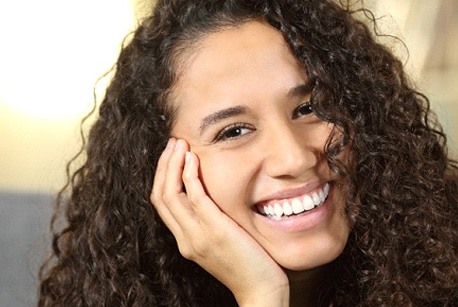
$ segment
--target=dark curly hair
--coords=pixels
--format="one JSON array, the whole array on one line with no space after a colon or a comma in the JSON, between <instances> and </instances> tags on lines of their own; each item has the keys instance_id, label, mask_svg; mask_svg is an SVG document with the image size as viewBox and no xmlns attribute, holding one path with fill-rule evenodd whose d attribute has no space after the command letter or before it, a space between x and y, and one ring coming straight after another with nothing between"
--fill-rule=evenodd
<instances>
[{"instance_id":1,"label":"dark curly hair","mask_svg":"<svg viewBox=\"0 0 458 307\"><path fill-rule=\"evenodd\" d=\"M57 199L57 210L52 221L53 241L51 258L42 266L39 306L236 306L235 300L228 289L196 264L181 257L173 236L161 221L149 200L157 160L167 141L174 114L168 103L169 93L176 80L182 58L198 43L201 36L225 27L233 27L251 20L263 20L281 32L313 85L312 101L316 115L336 126L325 148L329 165L338 175L346 191L346 213L353 226L345 252L329 267L329 277L316 296L320 305L421 306L458 306L458 300L458 212L458 190L456 182L457 165L447 154L446 137L430 112L428 99L414 89L404 73L402 64L389 49L376 42L377 35L371 30L374 19L370 12L349 4L327 0L159 0L150 18L145 18L122 50L115 67L115 73L99 110L99 115L89 134L83 153L86 161L72 175ZM370 17L364 23L354 15ZM344 162L341 154L348 152Z\"/></svg>"}]
</instances>

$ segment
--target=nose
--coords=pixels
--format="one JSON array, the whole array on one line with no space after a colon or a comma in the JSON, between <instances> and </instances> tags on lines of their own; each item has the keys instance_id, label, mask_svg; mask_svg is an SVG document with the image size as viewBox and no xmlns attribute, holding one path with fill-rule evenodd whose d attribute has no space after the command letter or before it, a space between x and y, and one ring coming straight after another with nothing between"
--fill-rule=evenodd
<instances>
[{"instance_id":1,"label":"nose","mask_svg":"<svg viewBox=\"0 0 458 307\"><path fill-rule=\"evenodd\" d=\"M283 177L296 178L302 176L318 163L319 155L318 151L313 146L311 140L308 140L305 132L286 124L281 126L272 127L271 132L265 140L265 149L264 168L266 173L271 177L279 178Z\"/></svg>"}]
</instances>

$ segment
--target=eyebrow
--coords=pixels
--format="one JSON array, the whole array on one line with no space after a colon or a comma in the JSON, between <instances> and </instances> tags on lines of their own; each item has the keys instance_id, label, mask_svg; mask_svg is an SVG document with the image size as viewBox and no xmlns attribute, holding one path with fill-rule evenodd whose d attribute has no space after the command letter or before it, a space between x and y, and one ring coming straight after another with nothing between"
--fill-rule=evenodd
<instances>
[{"instance_id":1,"label":"eyebrow","mask_svg":"<svg viewBox=\"0 0 458 307\"><path fill-rule=\"evenodd\" d=\"M311 93L313 89L313 84L309 82L306 82L308 83L298 85L290 89L287 94L287 97L292 98L299 97L307 95Z\"/></svg>"},{"instance_id":2,"label":"eyebrow","mask_svg":"<svg viewBox=\"0 0 458 307\"><path fill-rule=\"evenodd\" d=\"M242 105L230 107L220 110L209 115L204 118L201 123L199 127L199 134L202 135L203 133L209 126L214 124L225 119L243 114L247 112L247 107ZM313 86L309 83L301 84L294 87L290 89L287 93L287 97L291 98L300 97L311 93Z\"/></svg>"},{"instance_id":3,"label":"eyebrow","mask_svg":"<svg viewBox=\"0 0 458 307\"><path fill-rule=\"evenodd\" d=\"M243 114L247 112L247 107L242 105L238 106L236 106L223 109L209 115L204 118L201 123L199 127L199 131L201 135L204 132L207 127L220 121L225 119Z\"/></svg>"}]
</instances>

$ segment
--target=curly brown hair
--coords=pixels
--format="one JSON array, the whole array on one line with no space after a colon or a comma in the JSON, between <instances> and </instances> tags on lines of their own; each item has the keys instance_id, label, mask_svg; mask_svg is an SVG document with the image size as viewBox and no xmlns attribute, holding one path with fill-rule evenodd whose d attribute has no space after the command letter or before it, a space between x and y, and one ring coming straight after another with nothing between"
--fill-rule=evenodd
<instances>
[{"instance_id":1,"label":"curly brown hair","mask_svg":"<svg viewBox=\"0 0 458 307\"><path fill-rule=\"evenodd\" d=\"M86 157L83 165L72 174L67 185L58 195L56 212L51 223L53 233L52 256L42 267L39 306L236 306L235 300L228 289L196 264L181 257L173 236L160 219L149 200L156 164L169 136L174 111L168 105L168 95L176 80L180 64L179 58L197 44L201 36L224 27L233 27L250 20L264 20L281 32L313 85L312 101L317 117L337 125L326 146L326 156L331 169L338 174L346 191L346 211L353 227L345 252L329 267L329 276L316 298L320 305L435 306L458 306L458 209L458 187L448 174L456 175L457 165L447 154L446 137L430 112L428 99L414 89L405 75L402 64L389 49L378 43L368 25L353 16L362 9L329 0L160 0L151 16L143 20L128 43L123 48L115 67L116 71L99 110L99 116L91 129L82 155ZM374 19L370 12L363 10L371 25ZM342 162L342 151L349 152Z\"/></svg>"}]
</instances>

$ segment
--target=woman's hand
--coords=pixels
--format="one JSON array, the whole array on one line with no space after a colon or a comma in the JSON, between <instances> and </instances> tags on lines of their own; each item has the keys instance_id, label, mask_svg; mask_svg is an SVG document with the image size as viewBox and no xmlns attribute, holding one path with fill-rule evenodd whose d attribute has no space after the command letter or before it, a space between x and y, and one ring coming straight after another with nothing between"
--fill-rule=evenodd
<instances>
[{"instance_id":1,"label":"woman's hand","mask_svg":"<svg viewBox=\"0 0 458 307\"><path fill-rule=\"evenodd\" d=\"M240 306L289 306L289 291L288 280L284 272L279 266L251 236L228 216L218 208L205 192L198 175L199 160L196 155L190 152L188 144L183 140L170 139L168 144L159 160L154 182L151 200L157 211L176 239L180 252L184 257L197 263L231 290ZM183 190L183 183L186 191Z\"/></svg>"}]
</instances>

